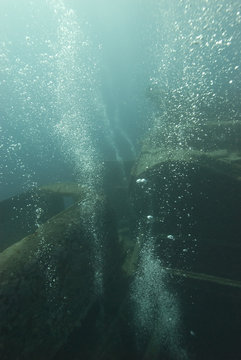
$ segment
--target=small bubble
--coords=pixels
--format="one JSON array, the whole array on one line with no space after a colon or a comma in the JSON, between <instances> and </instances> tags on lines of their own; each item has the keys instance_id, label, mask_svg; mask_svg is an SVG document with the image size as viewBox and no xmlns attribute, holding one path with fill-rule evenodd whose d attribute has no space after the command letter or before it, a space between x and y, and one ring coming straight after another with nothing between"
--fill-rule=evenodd
<instances>
[{"instance_id":1,"label":"small bubble","mask_svg":"<svg viewBox=\"0 0 241 360\"><path fill-rule=\"evenodd\" d=\"M167 234L167 239L174 240L175 240L175 239L174 235L169 234L168 236Z\"/></svg>"},{"instance_id":2,"label":"small bubble","mask_svg":"<svg viewBox=\"0 0 241 360\"><path fill-rule=\"evenodd\" d=\"M136 183L139 184L146 184L147 182L147 180L143 178L140 178L136 180Z\"/></svg>"},{"instance_id":3,"label":"small bubble","mask_svg":"<svg viewBox=\"0 0 241 360\"><path fill-rule=\"evenodd\" d=\"M152 215L148 215L147 218L148 222L151 223L154 221L154 217Z\"/></svg>"}]
</instances>

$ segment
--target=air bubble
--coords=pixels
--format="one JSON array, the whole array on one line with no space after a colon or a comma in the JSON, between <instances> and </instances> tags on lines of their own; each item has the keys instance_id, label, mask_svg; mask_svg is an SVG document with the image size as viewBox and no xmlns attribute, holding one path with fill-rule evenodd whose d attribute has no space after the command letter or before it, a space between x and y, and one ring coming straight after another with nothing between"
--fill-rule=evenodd
<instances>
[{"instance_id":1,"label":"air bubble","mask_svg":"<svg viewBox=\"0 0 241 360\"><path fill-rule=\"evenodd\" d=\"M144 178L140 178L136 180L136 183L139 184L146 184L147 182L148 181Z\"/></svg>"}]
</instances>

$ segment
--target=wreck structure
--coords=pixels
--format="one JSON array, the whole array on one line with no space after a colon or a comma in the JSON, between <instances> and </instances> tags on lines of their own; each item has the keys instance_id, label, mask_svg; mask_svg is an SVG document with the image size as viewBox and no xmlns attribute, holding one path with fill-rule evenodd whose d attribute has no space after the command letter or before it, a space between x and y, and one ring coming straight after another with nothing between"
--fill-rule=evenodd
<instances>
[{"instance_id":1,"label":"wreck structure","mask_svg":"<svg viewBox=\"0 0 241 360\"><path fill-rule=\"evenodd\" d=\"M190 123L181 116L165 121L166 113L156 115L153 126L143 141L139 157L134 164L126 164L129 171L129 185L124 188L107 177L105 183L106 191L98 193L83 185L58 183L42 187L0 202L1 223L0 284L0 351L2 360L81 359L174 359L173 354L163 346L163 340L153 333L148 334L140 347L136 346L135 332L130 324L133 316L129 295L129 289L137 273L140 260L148 239L138 233L138 228L152 238L153 254L161 264L167 286L178 295L182 309L183 334L180 344L191 358L202 359L202 354L196 354L196 349L202 347L206 359L225 358L230 350L225 345L225 339L232 343L234 354L238 354L241 289L240 246L241 231L240 220L241 188L241 120L217 119ZM39 223L29 211L35 203L40 210ZM101 278L103 291L99 292L96 287L97 277ZM214 333L219 345L208 342ZM106 168L114 168L116 164L105 163ZM180 353L176 359L190 358ZM212 315L212 325L208 320Z\"/></svg>"}]
</instances>

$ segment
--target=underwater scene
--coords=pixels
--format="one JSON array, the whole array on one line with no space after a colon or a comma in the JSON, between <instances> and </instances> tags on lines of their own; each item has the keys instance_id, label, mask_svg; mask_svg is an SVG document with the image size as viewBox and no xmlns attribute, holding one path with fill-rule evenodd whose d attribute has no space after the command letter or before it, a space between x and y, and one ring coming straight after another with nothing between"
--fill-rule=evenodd
<instances>
[{"instance_id":1,"label":"underwater scene","mask_svg":"<svg viewBox=\"0 0 241 360\"><path fill-rule=\"evenodd\" d=\"M0 360L241 360L241 0L0 0Z\"/></svg>"}]
</instances>

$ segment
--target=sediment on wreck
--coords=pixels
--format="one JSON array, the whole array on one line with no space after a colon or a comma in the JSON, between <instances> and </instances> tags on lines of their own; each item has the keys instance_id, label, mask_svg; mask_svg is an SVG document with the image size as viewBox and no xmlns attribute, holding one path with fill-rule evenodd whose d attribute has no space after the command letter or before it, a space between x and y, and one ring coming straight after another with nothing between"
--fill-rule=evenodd
<instances>
[{"instance_id":1,"label":"sediment on wreck","mask_svg":"<svg viewBox=\"0 0 241 360\"><path fill-rule=\"evenodd\" d=\"M52 217L65 209L66 203L71 204L81 199L88 190L86 186L80 185L76 183L60 183L56 183L34 188L22 193L15 195L0 202L0 251L1 251L35 231L39 225L44 223Z\"/></svg>"}]
</instances>

